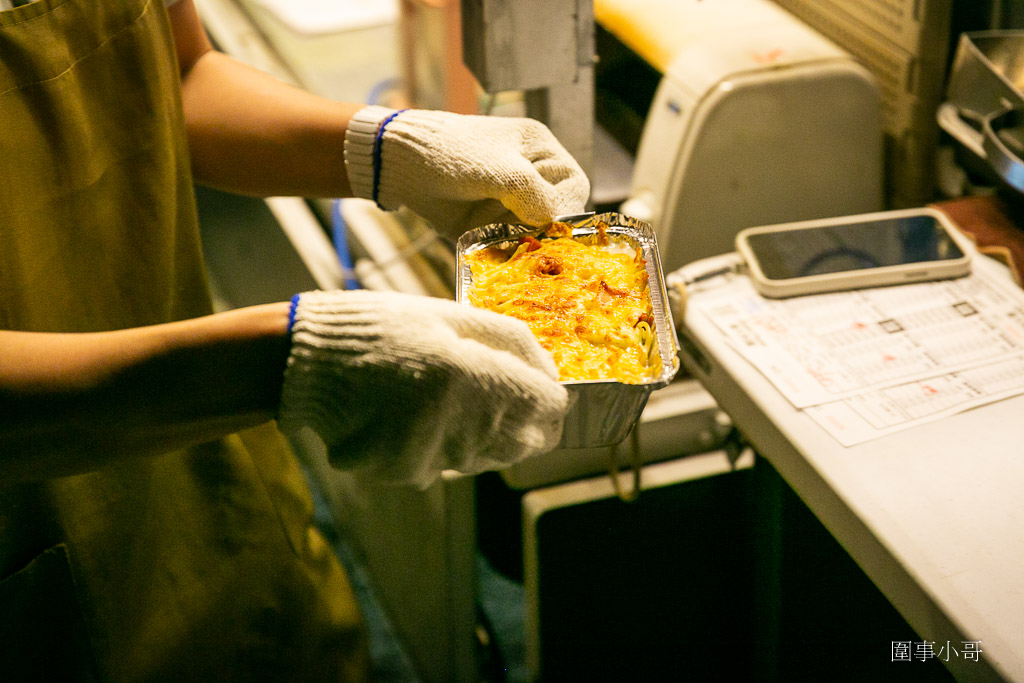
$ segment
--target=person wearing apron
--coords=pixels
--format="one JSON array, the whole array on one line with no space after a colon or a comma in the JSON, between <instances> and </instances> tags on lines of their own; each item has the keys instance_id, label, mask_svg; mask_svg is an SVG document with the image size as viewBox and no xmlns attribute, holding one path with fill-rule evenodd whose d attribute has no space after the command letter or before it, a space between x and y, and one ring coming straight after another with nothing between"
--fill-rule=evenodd
<instances>
[{"instance_id":1,"label":"person wearing apron","mask_svg":"<svg viewBox=\"0 0 1024 683\"><path fill-rule=\"evenodd\" d=\"M217 159L198 153L212 127L186 125L200 108L180 85L196 36L176 30L181 22L198 25L190 0L181 0L169 13L160 0L39 0L0 12L0 411L0 643L0 680L94 681L363 681L370 671L366 635L350 585L332 550L313 525L312 501L297 461L273 420L289 348L287 304L246 312L213 315L201 253L192 176L216 178ZM124 412L115 417L74 407L75 375L49 363L66 355L86 371L97 365L85 340L105 340L104 334L159 329L161 343L185 347L176 357L207 354L205 369L257 387L251 392L224 384L238 414L226 418L200 401L182 401L181 418L203 425L184 439L167 427L178 415L151 415L161 393L188 395L190 376L133 368L134 340L154 335L127 336L116 354L134 390L111 402ZM240 364L217 355L222 339L207 342L202 330L228 328L251 319L272 320L273 333L262 332L240 346L248 359ZM140 423L156 422L146 443L112 437L106 449L79 442L94 420L122 424L126 435ZM351 190L343 168L319 186L291 184L281 190L342 197ZM69 462L32 456L35 441L65 439ZM273 190L243 177L236 189L260 193ZM579 184L569 204L582 204ZM344 435L327 444L340 450Z\"/></svg>"}]
</instances>

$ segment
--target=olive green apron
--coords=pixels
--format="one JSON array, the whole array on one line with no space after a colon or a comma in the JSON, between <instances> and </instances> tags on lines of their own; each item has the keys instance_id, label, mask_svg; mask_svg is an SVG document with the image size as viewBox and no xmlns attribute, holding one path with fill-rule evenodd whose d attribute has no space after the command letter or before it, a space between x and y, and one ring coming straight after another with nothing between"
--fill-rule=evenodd
<instances>
[{"instance_id":1,"label":"olive green apron","mask_svg":"<svg viewBox=\"0 0 1024 683\"><path fill-rule=\"evenodd\" d=\"M0 484L0 680L222 681L239 680L342 680L362 678L367 662L364 632L348 581L327 544L311 525L312 505L299 466L272 423L221 441L157 457L123 457L118 465L97 472L30 485ZM116 329L200 316L211 311L201 254L172 39L162 0L41 0L0 14L0 328L74 332Z\"/></svg>"}]
</instances>

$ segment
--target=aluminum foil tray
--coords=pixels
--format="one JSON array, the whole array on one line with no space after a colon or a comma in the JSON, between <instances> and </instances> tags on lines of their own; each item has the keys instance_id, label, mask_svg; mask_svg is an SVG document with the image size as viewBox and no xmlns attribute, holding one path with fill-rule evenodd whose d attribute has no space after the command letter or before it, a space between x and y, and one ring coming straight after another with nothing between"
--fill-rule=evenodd
<instances>
[{"instance_id":1,"label":"aluminum foil tray","mask_svg":"<svg viewBox=\"0 0 1024 683\"><path fill-rule=\"evenodd\" d=\"M627 384L612 380L563 381L573 402L566 419L559 448L589 448L613 445L623 440L638 419L652 392L669 384L679 369L678 343L666 293L661 263L654 232L650 225L637 219L616 213L590 214L563 220L573 226L573 236L594 234L598 231L597 224L604 222L611 240L627 242L632 248L641 248L646 262L654 321L655 342L653 346L651 362L661 368L659 374L640 384ZM530 226L499 223L478 228L462 235L457 244L457 274L456 301L469 306L468 294L472 283L472 275L465 256L479 249L518 239L525 235L536 236L544 230Z\"/></svg>"}]
</instances>

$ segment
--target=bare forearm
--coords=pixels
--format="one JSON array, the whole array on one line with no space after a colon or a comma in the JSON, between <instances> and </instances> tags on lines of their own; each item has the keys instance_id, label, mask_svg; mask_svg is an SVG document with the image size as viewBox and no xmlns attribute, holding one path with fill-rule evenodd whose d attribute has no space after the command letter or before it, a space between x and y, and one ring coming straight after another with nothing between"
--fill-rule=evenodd
<instances>
[{"instance_id":1,"label":"bare forearm","mask_svg":"<svg viewBox=\"0 0 1024 683\"><path fill-rule=\"evenodd\" d=\"M183 78L183 96L194 175L199 182L224 190L256 196L282 195L314 197L345 197L351 194L345 170L343 151L344 136L350 117L361 105L338 103L306 93L220 53L209 51L201 56Z\"/></svg>"},{"instance_id":2,"label":"bare forearm","mask_svg":"<svg viewBox=\"0 0 1024 683\"><path fill-rule=\"evenodd\" d=\"M92 470L118 458L157 453L205 441L269 420L275 415L287 352L287 303L249 308L183 322L120 331L84 334L0 333L0 480L42 478Z\"/></svg>"}]
</instances>

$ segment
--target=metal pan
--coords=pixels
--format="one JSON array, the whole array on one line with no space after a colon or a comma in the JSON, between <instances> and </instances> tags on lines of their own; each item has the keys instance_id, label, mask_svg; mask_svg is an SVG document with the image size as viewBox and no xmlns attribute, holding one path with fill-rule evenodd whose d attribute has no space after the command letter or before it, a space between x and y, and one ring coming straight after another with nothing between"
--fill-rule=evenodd
<instances>
[{"instance_id":1,"label":"metal pan","mask_svg":"<svg viewBox=\"0 0 1024 683\"><path fill-rule=\"evenodd\" d=\"M573 402L566 419L559 448L587 448L608 446L622 442L638 419L652 392L669 384L679 369L678 343L665 288L660 258L653 228L643 221L616 213L559 217L572 225L574 236L596 233L598 223L606 223L609 235L642 250L647 266L654 321L655 343L651 361L660 368L659 374L640 384L626 384L611 380L563 381ZM472 274L465 258L468 253L527 235L535 236L543 230L529 226L499 223L481 227L464 234L457 242L457 277L456 300L469 306L468 293L472 283Z\"/></svg>"},{"instance_id":2,"label":"metal pan","mask_svg":"<svg viewBox=\"0 0 1024 683\"><path fill-rule=\"evenodd\" d=\"M1024 194L1024 118L1024 106L1018 107L1007 106L984 119L982 130L984 150L989 164L1002 181L1010 188Z\"/></svg>"},{"instance_id":3,"label":"metal pan","mask_svg":"<svg viewBox=\"0 0 1024 683\"><path fill-rule=\"evenodd\" d=\"M1024 150L1020 145L1020 111L1024 109L1024 31L1012 30L967 32L960 37L947 88L947 101L940 106L937 115L939 125L959 143L962 149L971 154L964 160L978 172L1003 185L1017 195L1024 195L1024 170L1021 163Z\"/></svg>"},{"instance_id":4,"label":"metal pan","mask_svg":"<svg viewBox=\"0 0 1024 683\"><path fill-rule=\"evenodd\" d=\"M1024 106L1024 31L1003 30L964 33L960 36L947 88L947 101L956 106L961 114L978 122L1004 107L1004 101L1012 106Z\"/></svg>"}]
</instances>

